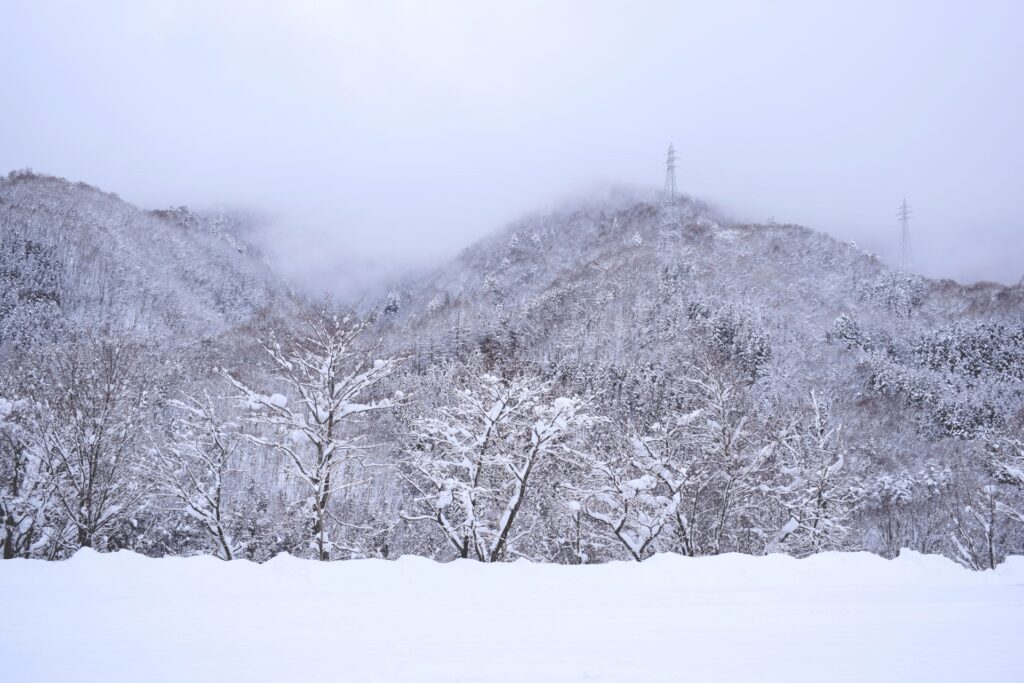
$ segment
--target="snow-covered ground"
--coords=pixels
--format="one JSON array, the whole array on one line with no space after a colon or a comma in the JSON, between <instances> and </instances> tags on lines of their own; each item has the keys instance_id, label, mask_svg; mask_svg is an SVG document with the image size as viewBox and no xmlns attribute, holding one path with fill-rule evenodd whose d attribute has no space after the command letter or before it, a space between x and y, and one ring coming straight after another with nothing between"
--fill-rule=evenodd
<instances>
[{"instance_id":1,"label":"snow-covered ground","mask_svg":"<svg viewBox=\"0 0 1024 683\"><path fill-rule=\"evenodd\" d=\"M726 556L696 559L660 555L644 563L575 567L526 564L483 565L465 561L445 565L418 558L319 563L282 556L262 565L202 558L152 560L129 553L102 555L85 550L66 562L0 561L0 668L3 680L18 681L584 681L1024 681L1024 558L1013 558L993 572L971 573L942 558L907 553L892 562L865 554L825 554L809 558Z\"/></svg>"}]
</instances>

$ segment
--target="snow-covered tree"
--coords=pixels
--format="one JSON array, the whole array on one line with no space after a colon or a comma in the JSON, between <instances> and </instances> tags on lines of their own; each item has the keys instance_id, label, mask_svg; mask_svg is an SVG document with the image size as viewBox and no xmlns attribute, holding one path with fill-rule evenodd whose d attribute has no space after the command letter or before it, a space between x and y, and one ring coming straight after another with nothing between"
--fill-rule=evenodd
<instances>
[{"instance_id":1,"label":"snow-covered tree","mask_svg":"<svg viewBox=\"0 0 1024 683\"><path fill-rule=\"evenodd\" d=\"M402 396L372 400L368 395L374 386L393 373L400 363L398 358L374 359L371 351L360 350L359 342L370 323L350 315L339 318L324 315L307 317L304 331L295 333L282 344L274 340L264 346L273 364L273 379L287 394L260 392L227 372L222 373L237 391L236 397L247 412L245 420L259 428L257 435L247 435L252 442L272 449L286 458L288 473L298 481L307 494L309 515L309 545L315 557L325 561L330 559L334 545L328 529L332 520L330 506L335 493L359 483L343 478L344 464L354 455L359 439L352 433L351 424L365 413L392 407Z\"/></svg>"},{"instance_id":2,"label":"snow-covered tree","mask_svg":"<svg viewBox=\"0 0 1024 683\"><path fill-rule=\"evenodd\" d=\"M859 293L862 300L868 301L881 308L886 310L899 317L909 317L923 303L927 290L926 284L923 278L917 275L892 271L882 272L871 284L862 287Z\"/></svg>"},{"instance_id":3,"label":"snow-covered tree","mask_svg":"<svg viewBox=\"0 0 1024 683\"><path fill-rule=\"evenodd\" d=\"M633 438L638 450L637 466L663 484L672 500L671 512L676 523L674 550L688 556L704 554L712 511L711 496L715 481L719 475L712 459L706 458L702 446L704 433L700 424L704 418L704 407L685 413L676 413L650 426L645 435Z\"/></svg>"},{"instance_id":4,"label":"snow-covered tree","mask_svg":"<svg viewBox=\"0 0 1024 683\"><path fill-rule=\"evenodd\" d=\"M64 328L60 307L60 268L53 249L17 234L5 233L0 241L0 359L8 349L25 348L40 342L57 339Z\"/></svg>"},{"instance_id":5,"label":"snow-covered tree","mask_svg":"<svg viewBox=\"0 0 1024 683\"><path fill-rule=\"evenodd\" d=\"M869 350L872 346L871 340L861 327L860 323L852 315L841 314L834 321L826 336L829 342L840 343L849 349L862 349Z\"/></svg>"},{"instance_id":6,"label":"snow-covered tree","mask_svg":"<svg viewBox=\"0 0 1024 683\"><path fill-rule=\"evenodd\" d=\"M781 439L779 476L781 480L773 491L782 508L784 521L768 549L774 552L786 550L793 554L802 555L840 547L848 529L846 524L858 497L858 490L850 484L846 464L846 450L841 437L841 427L833 424L828 407L812 391L808 413L797 422L788 438Z\"/></svg>"},{"instance_id":7,"label":"snow-covered tree","mask_svg":"<svg viewBox=\"0 0 1024 683\"><path fill-rule=\"evenodd\" d=\"M126 341L100 340L81 344L57 355L34 375L30 397L33 414L29 431L31 445L49 477L55 505L67 526L55 534L54 540L69 551L79 547L103 547L106 535L118 520L126 516L148 491L139 476L139 433L148 409L148 398L139 371L139 351Z\"/></svg>"},{"instance_id":8,"label":"snow-covered tree","mask_svg":"<svg viewBox=\"0 0 1024 683\"><path fill-rule=\"evenodd\" d=\"M184 400L170 402L178 414L166 442L153 447L155 466L153 475L161 491L175 501L177 509L200 523L212 542L216 556L225 560L231 560L238 556L238 550L231 533L232 515L227 501L226 482L234 470L233 465L241 437L237 425L225 420L219 413L211 397L205 393L198 397L188 397Z\"/></svg>"},{"instance_id":9,"label":"snow-covered tree","mask_svg":"<svg viewBox=\"0 0 1024 683\"><path fill-rule=\"evenodd\" d=\"M989 434L985 440L987 477L979 482L971 481L963 482L951 500L952 542L960 562L974 569L992 569L1024 541L1024 442L1010 434Z\"/></svg>"},{"instance_id":10,"label":"snow-covered tree","mask_svg":"<svg viewBox=\"0 0 1024 683\"><path fill-rule=\"evenodd\" d=\"M888 557L895 557L902 548L911 548L923 553L956 552L949 547L950 509L954 504L960 484L953 471L934 462L927 462L916 474L905 470L872 474L863 484L857 504L860 525L865 532L865 547ZM872 457L878 457L876 453L869 451Z\"/></svg>"},{"instance_id":11,"label":"snow-covered tree","mask_svg":"<svg viewBox=\"0 0 1024 683\"><path fill-rule=\"evenodd\" d=\"M564 490L574 497L568 503L579 518L575 522L581 526L585 522L614 537L629 553L632 558L638 561L645 559L653 550L653 544L672 522L679 508L680 496L649 470L650 463L628 457L607 461L588 453L589 483L581 486L563 485ZM576 554L585 557L586 551L578 540Z\"/></svg>"},{"instance_id":12,"label":"snow-covered tree","mask_svg":"<svg viewBox=\"0 0 1024 683\"><path fill-rule=\"evenodd\" d=\"M507 379L484 373L456 390L452 404L443 406L412 422L412 445L403 466L405 479L416 492L415 500L404 513L405 520L433 522L459 557L491 562L503 560L519 540L531 532L516 523L530 493L552 485L545 473L559 457L571 454L570 440L594 421L584 410L585 402L577 397L555 397L552 384L529 374Z\"/></svg>"},{"instance_id":13,"label":"snow-covered tree","mask_svg":"<svg viewBox=\"0 0 1024 683\"><path fill-rule=\"evenodd\" d=\"M719 375L706 373L701 376L690 378L689 382L696 388L701 412L691 424L689 435L692 446L697 449L697 461L710 469L710 485L703 504L706 533L703 542L706 554L717 554L728 551L756 552L763 542L761 521L765 516L771 500L766 496L765 482L770 479L771 460L778 445L776 435L764 435L752 425L750 410L744 405L740 386Z\"/></svg>"},{"instance_id":14,"label":"snow-covered tree","mask_svg":"<svg viewBox=\"0 0 1024 683\"><path fill-rule=\"evenodd\" d=\"M1000 507L1001 512L1009 518L1024 525L1024 439L1008 434L1001 437L991 438L987 440L988 464L994 481L1004 488L1005 492Z\"/></svg>"},{"instance_id":15,"label":"snow-covered tree","mask_svg":"<svg viewBox=\"0 0 1024 683\"><path fill-rule=\"evenodd\" d=\"M623 453L609 459L598 452L586 452L585 459L590 471L585 483L564 488L576 495L584 520L615 537L634 559L641 560L659 547L692 556L734 551L757 552L764 546L763 530L772 514L773 455L778 446L778 437L767 438L751 427L748 412L741 399L742 386L715 372L690 368L691 410L676 412L627 438L628 446Z\"/></svg>"},{"instance_id":16,"label":"snow-covered tree","mask_svg":"<svg viewBox=\"0 0 1024 683\"><path fill-rule=\"evenodd\" d=\"M45 545L48 538L46 531L46 516L52 505L52 490L47 472L42 468L40 460L33 451L26 431L20 421L24 419L27 406L25 400L12 400L0 397L0 523L0 540L3 560L18 557L29 557L40 543Z\"/></svg>"},{"instance_id":17,"label":"snow-covered tree","mask_svg":"<svg viewBox=\"0 0 1024 683\"><path fill-rule=\"evenodd\" d=\"M998 487L992 483L976 487L968 487L960 491L951 509L952 528L951 539L957 553L956 559L966 566L976 570L993 569L1002 558L1000 541L1005 532L1003 528L1004 515Z\"/></svg>"},{"instance_id":18,"label":"snow-covered tree","mask_svg":"<svg viewBox=\"0 0 1024 683\"><path fill-rule=\"evenodd\" d=\"M771 339L749 310L744 307L729 305L715 309L707 302L699 300L689 302L687 314L693 328L703 339L708 349L730 362L749 376L750 380L756 380L764 371L772 356Z\"/></svg>"}]
</instances>

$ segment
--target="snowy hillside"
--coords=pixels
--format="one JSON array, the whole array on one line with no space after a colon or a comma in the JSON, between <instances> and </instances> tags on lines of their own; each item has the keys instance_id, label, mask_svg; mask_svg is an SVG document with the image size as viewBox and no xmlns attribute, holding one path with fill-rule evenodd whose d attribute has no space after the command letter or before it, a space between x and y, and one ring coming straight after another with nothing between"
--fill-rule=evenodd
<instances>
[{"instance_id":1,"label":"snowy hillside","mask_svg":"<svg viewBox=\"0 0 1024 683\"><path fill-rule=\"evenodd\" d=\"M474 350L540 365L575 389L602 392L610 410L625 417L636 417L637 409L657 415L672 405L671 385L692 358L710 353L750 379L758 399L776 403L813 390L829 397L835 417L859 431L899 434L913 452L930 450L918 436L971 436L1024 415L1020 376L1009 368L1024 365L1024 285L1009 287L987 283L964 285L898 272L856 247L798 225L734 225L700 202L684 199L671 208L642 197L617 196L615 200L527 218L474 246L433 275L394 288L378 305L391 313L395 348L412 355L416 367L463 356ZM994 364L980 357L967 363L990 368L968 387L951 357L981 353L986 338L1006 356Z\"/></svg>"},{"instance_id":2,"label":"snowy hillside","mask_svg":"<svg viewBox=\"0 0 1024 683\"><path fill-rule=\"evenodd\" d=\"M435 367L528 367L556 381L561 391L593 397L598 413L623 423L645 439L664 439L658 428L708 406L693 382L709 374L725 378L748 426L760 419L759 430L779 434L814 410L821 413L820 429L843 441L846 484L857 489L864 528L857 544L892 556L904 544L926 551L959 552L935 515L981 505L976 496L937 505L937 492L968 471L992 470L991 453L1013 451L1014 446L999 446L1001 435L1019 434L1024 414L1024 287L934 281L893 269L857 247L798 225L737 225L701 202L685 198L670 206L648 197L618 195L613 199L527 217L474 246L434 274L398 285L378 302L394 352L409 355L410 386L421 387L426 404L437 394ZM1012 522L1003 541L1016 548L1017 522Z\"/></svg>"},{"instance_id":3,"label":"snowy hillside","mask_svg":"<svg viewBox=\"0 0 1024 683\"><path fill-rule=\"evenodd\" d=\"M692 556L783 552L800 557L827 550L868 550L892 558L903 548L945 555L972 569L985 569L1024 549L1024 286L964 285L897 271L855 246L797 225L739 225L699 200L616 194L525 218L469 247L453 261L355 302L295 297L243 241L232 216L207 217L182 209L147 213L93 187L26 172L0 180L0 449L0 502L3 557L66 558L82 546L159 556L212 553L225 559L266 560L281 552L327 560L411 555L499 562L521 558L569 565L646 558L668 552Z\"/></svg>"},{"instance_id":4,"label":"snowy hillside","mask_svg":"<svg viewBox=\"0 0 1024 683\"><path fill-rule=\"evenodd\" d=\"M695 559L662 555L642 564L616 563L591 567L563 567L519 562L495 567L467 562L441 565L420 558L323 564L281 556L263 565L202 558L152 560L130 553L103 555L84 550L65 562L8 561L0 564L0 648L6 680L27 682L65 680L104 683L124 681L281 681L286 680L463 682L686 681L983 681L1013 683L1020 680L1019 636L1024 628L1024 558L1013 557L994 571L972 573L945 559L906 552L892 562L866 554L827 553L804 559L731 555Z\"/></svg>"},{"instance_id":5,"label":"snowy hillside","mask_svg":"<svg viewBox=\"0 0 1024 683\"><path fill-rule=\"evenodd\" d=\"M189 342L200 337L212 337L284 299L285 289L266 265L235 233L243 228L232 215L200 216L183 207L157 212L142 211L115 196L82 183L26 172L13 172L0 180L0 307L0 347L13 344L23 346L102 329L118 334L131 333L164 343Z\"/></svg>"}]
</instances>

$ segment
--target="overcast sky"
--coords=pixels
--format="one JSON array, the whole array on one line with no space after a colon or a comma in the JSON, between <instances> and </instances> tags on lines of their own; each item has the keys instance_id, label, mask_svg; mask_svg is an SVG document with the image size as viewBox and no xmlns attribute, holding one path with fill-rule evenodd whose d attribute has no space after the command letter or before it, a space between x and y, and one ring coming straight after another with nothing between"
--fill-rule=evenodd
<instances>
[{"instance_id":1,"label":"overcast sky","mask_svg":"<svg viewBox=\"0 0 1024 683\"><path fill-rule=\"evenodd\" d=\"M912 224L916 267L926 275L1017 282L1024 273L1024 1L1002 2L829 2L267 2L61 2L0 0L0 170L28 167L97 185L144 206L251 207L275 215L275 253L291 273L321 279L320 288L335 289L352 262L419 263L441 259L518 216L608 185L661 186L666 145L674 141L680 156L678 182L682 191L708 199L736 219L801 223L859 243L894 263L898 244L897 206L905 196L916 214Z\"/></svg>"}]
</instances>

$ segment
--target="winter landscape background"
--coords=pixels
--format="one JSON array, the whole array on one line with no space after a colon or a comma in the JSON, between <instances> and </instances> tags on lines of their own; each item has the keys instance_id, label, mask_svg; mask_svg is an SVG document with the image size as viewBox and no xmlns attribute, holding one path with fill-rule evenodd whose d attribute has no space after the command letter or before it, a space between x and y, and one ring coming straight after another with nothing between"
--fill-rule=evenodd
<instances>
[{"instance_id":1,"label":"winter landscape background","mask_svg":"<svg viewBox=\"0 0 1024 683\"><path fill-rule=\"evenodd\" d=\"M973 569L992 568L1024 542L1024 443L1021 432L1024 361L1024 287L931 280L892 269L870 253L796 225L728 223L699 201L619 194L600 202L527 217L468 249L446 267L402 280L352 304L302 295L276 276L245 241L245 217L174 210L144 211L94 187L17 171L0 182L3 239L4 556L58 559L82 547L131 550L155 556L203 553L262 561L282 552L324 559L402 556L575 563L648 557L659 550L691 555L867 549L891 558L902 548L946 555Z\"/></svg>"},{"instance_id":2,"label":"winter landscape background","mask_svg":"<svg viewBox=\"0 0 1024 683\"><path fill-rule=\"evenodd\" d=\"M323 674L330 680L853 680L1020 679L1014 639L1024 623L1024 232L1020 229L1021 5L1013 3L836 6L656 3L632 10L601 3L514 6L297 3L24 4L0 1L0 131L0 468L0 676L18 680L283 680Z\"/></svg>"}]
</instances>

